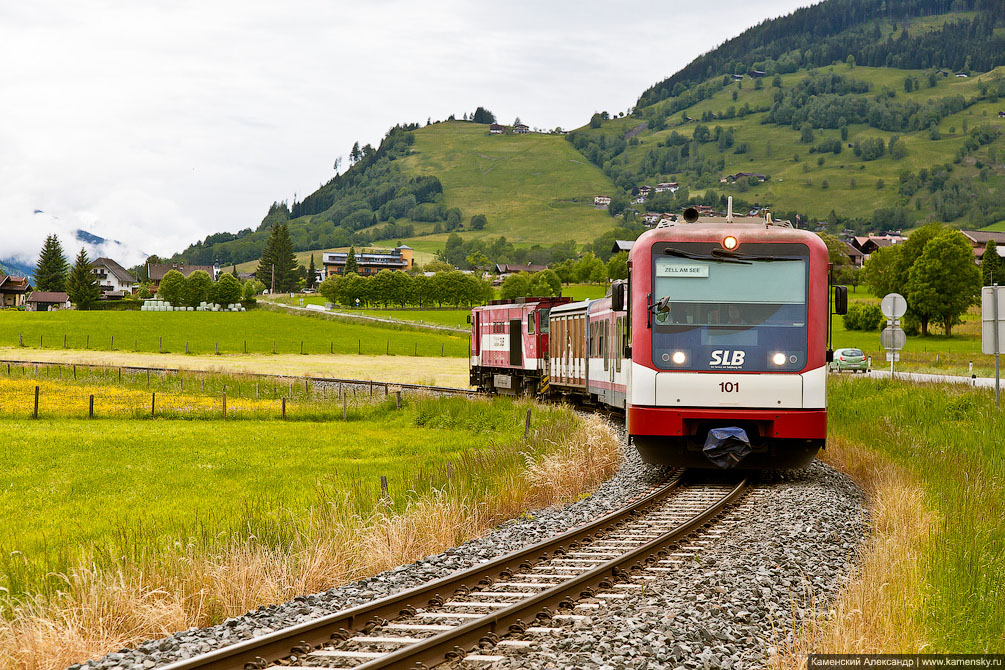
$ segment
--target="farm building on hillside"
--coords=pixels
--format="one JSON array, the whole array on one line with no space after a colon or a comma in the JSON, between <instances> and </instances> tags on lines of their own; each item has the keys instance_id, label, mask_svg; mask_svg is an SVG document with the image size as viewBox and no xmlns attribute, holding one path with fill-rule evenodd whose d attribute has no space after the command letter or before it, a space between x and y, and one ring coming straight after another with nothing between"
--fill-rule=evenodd
<instances>
[{"instance_id":1,"label":"farm building on hillside","mask_svg":"<svg viewBox=\"0 0 1005 670\"><path fill-rule=\"evenodd\" d=\"M605 208L610 205L611 199L609 196L595 196L594 201L595 207L601 208Z\"/></svg>"},{"instance_id":2,"label":"farm building on hillside","mask_svg":"<svg viewBox=\"0 0 1005 670\"><path fill-rule=\"evenodd\" d=\"M374 275L384 269L408 271L413 267L413 250L406 245L402 245L392 250L362 250L354 256L358 267L357 275L364 276ZM324 267L326 277L339 276L344 275L348 252L327 252L322 254L322 263Z\"/></svg>"},{"instance_id":3,"label":"farm building on hillside","mask_svg":"<svg viewBox=\"0 0 1005 670\"><path fill-rule=\"evenodd\" d=\"M987 241L992 241L995 243L997 252L1000 257L1005 257L1005 232L986 231L978 230L962 230L960 231L971 245L976 262L980 263L986 250Z\"/></svg>"},{"instance_id":4,"label":"farm building on hillside","mask_svg":"<svg viewBox=\"0 0 1005 670\"><path fill-rule=\"evenodd\" d=\"M760 182L765 182L770 178L765 175L757 173L752 173L738 172L738 173L726 176L720 179L720 183L735 182L740 179L752 177L756 178Z\"/></svg>"},{"instance_id":5,"label":"farm building on hillside","mask_svg":"<svg viewBox=\"0 0 1005 670\"><path fill-rule=\"evenodd\" d=\"M902 243L907 239L898 235L885 235L881 236L873 235L868 236L859 236L853 237L850 244L864 254L866 258L880 248Z\"/></svg>"},{"instance_id":6,"label":"farm building on hillside","mask_svg":"<svg viewBox=\"0 0 1005 670\"><path fill-rule=\"evenodd\" d=\"M92 262L91 266L98 279L103 298L120 298L132 293L138 282L135 276L112 259L101 257Z\"/></svg>"},{"instance_id":7,"label":"farm building on hillside","mask_svg":"<svg viewBox=\"0 0 1005 670\"><path fill-rule=\"evenodd\" d=\"M26 295L31 289L28 279L24 277L18 277L7 275L0 271L0 308L18 308L25 305L25 299Z\"/></svg>"},{"instance_id":8,"label":"farm building on hillside","mask_svg":"<svg viewBox=\"0 0 1005 670\"><path fill-rule=\"evenodd\" d=\"M512 132L516 134L527 134L531 131L528 125L520 123L522 124L517 124L513 126Z\"/></svg>"},{"instance_id":9,"label":"farm building on hillside","mask_svg":"<svg viewBox=\"0 0 1005 670\"><path fill-rule=\"evenodd\" d=\"M501 134L505 131L505 127L499 124L494 123L489 125L489 130L490 134Z\"/></svg>"},{"instance_id":10,"label":"farm building on hillside","mask_svg":"<svg viewBox=\"0 0 1005 670\"><path fill-rule=\"evenodd\" d=\"M679 188L679 184L676 182L666 182L664 183L658 183L655 189L656 193L668 192L675 193Z\"/></svg>"},{"instance_id":11,"label":"farm building on hillside","mask_svg":"<svg viewBox=\"0 0 1005 670\"><path fill-rule=\"evenodd\" d=\"M27 307L28 311L56 311L71 308L71 303L67 293L63 292L33 292L27 300Z\"/></svg>"}]
</instances>

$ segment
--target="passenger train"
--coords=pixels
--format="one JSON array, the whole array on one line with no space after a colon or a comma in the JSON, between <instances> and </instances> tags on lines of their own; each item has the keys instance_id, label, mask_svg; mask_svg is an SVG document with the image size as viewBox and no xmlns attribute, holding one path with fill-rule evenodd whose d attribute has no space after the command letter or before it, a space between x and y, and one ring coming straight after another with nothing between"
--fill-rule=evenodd
<instances>
[{"instance_id":1,"label":"passenger train","mask_svg":"<svg viewBox=\"0 0 1005 670\"><path fill-rule=\"evenodd\" d=\"M696 467L779 468L809 464L826 440L826 384L831 314L846 312L846 287L836 286L831 292L827 247L817 235L765 218L727 216L699 220L696 210L688 209L681 221L663 224L639 237L630 251L628 280L613 282L606 298L573 302L568 298L522 298L512 301L496 301L473 310L470 362L470 384L488 392L535 395L592 404L624 412L628 437L646 462Z\"/></svg>"}]
</instances>

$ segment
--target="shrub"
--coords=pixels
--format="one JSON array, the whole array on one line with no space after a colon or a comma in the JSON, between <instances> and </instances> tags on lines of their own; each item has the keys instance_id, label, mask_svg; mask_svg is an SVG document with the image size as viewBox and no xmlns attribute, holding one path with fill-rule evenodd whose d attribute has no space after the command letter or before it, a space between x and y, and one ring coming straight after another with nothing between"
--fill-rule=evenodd
<instances>
[{"instance_id":1,"label":"shrub","mask_svg":"<svg viewBox=\"0 0 1005 670\"><path fill-rule=\"evenodd\" d=\"M862 305L859 317L859 329L866 331L876 331L885 319L879 306L874 304L870 305Z\"/></svg>"},{"instance_id":2,"label":"shrub","mask_svg":"<svg viewBox=\"0 0 1005 670\"><path fill-rule=\"evenodd\" d=\"M847 330L858 330L860 321L861 311L861 304L854 303L849 305L846 314L842 316L844 325Z\"/></svg>"}]
</instances>

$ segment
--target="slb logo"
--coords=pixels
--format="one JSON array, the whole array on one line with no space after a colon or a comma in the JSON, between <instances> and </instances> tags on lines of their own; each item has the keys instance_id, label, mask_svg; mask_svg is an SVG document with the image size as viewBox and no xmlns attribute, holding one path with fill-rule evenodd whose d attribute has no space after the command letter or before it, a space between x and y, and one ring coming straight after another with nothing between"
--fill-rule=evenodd
<instances>
[{"instance_id":1,"label":"slb logo","mask_svg":"<svg viewBox=\"0 0 1005 670\"><path fill-rule=\"evenodd\" d=\"M720 366L739 367L744 364L745 356L745 352L740 350L713 350L711 355L710 366Z\"/></svg>"}]
</instances>

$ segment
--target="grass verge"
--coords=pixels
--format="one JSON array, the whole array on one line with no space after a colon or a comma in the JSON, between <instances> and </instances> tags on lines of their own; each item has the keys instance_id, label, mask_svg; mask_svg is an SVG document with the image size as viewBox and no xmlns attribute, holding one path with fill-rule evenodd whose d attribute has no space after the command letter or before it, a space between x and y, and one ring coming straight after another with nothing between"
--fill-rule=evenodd
<instances>
[{"instance_id":1,"label":"grass verge","mask_svg":"<svg viewBox=\"0 0 1005 670\"><path fill-rule=\"evenodd\" d=\"M1002 653L1005 649L1005 462L999 447L1005 440L1005 428L990 391L954 385L924 385L892 380L832 379L830 386L830 442L824 458L854 476L870 494L873 528L858 571L828 617L806 622L801 640L776 660L779 667L802 667L805 652L840 653Z\"/></svg>"},{"instance_id":2,"label":"grass verge","mask_svg":"<svg viewBox=\"0 0 1005 670\"><path fill-rule=\"evenodd\" d=\"M0 602L0 668L53 669L195 625L204 626L258 606L358 579L461 543L526 510L573 499L594 488L617 468L619 449L614 432L599 418L580 418L568 409L510 400L438 399L414 394L399 412L392 401L374 403L367 419L332 430L330 423L173 422L169 440L164 438L164 422L135 420L6 422L0 425L0 441L13 468L0 498L0 512L9 523L0 566L8 593ZM524 441L522 420L529 408L534 416L532 436ZM387 473L392 495L382 499L377 475Z\"/></svg>"}]
</instances>

